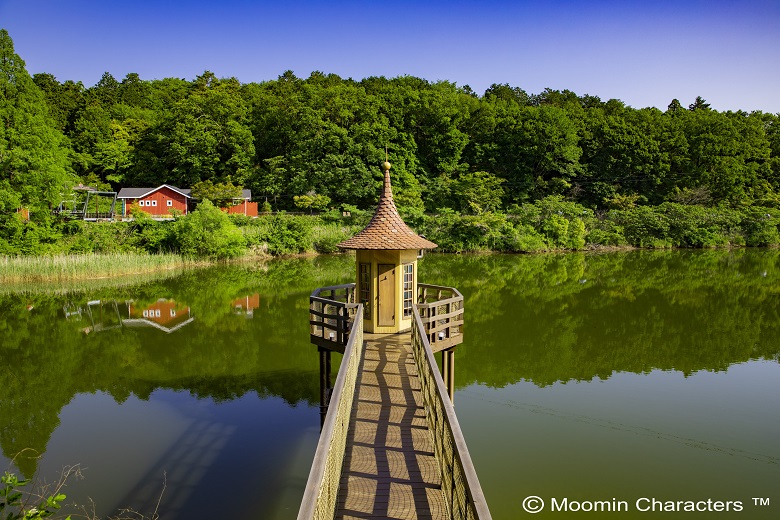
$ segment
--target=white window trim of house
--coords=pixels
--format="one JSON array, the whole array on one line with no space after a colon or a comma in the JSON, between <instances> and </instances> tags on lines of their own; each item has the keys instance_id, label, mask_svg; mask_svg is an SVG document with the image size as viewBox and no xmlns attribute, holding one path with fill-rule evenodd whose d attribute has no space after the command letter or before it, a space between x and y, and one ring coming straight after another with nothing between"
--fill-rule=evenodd
<instances>
[{"instance_id":1,"label":"white window trim of house","mask_svg":"<svg viewBox=\"0 0 780 520\"><path fill-rule=\"evenodd\" d=\"M152 206L156 207L157 206L157 202L156 200L152 200L152 202L151 200Z\"/></svg>"},{"instance_id":2,"label":"white window trim of house","mask_svg":"<svg viewBox=\"0 0 780 520\"><path fill-rule=\"evenodd\" d=\"M167 199L167 205L168 207L172 207L173 205L173 201L169 199L168 201Z\"/></svg>"}]
</instances>

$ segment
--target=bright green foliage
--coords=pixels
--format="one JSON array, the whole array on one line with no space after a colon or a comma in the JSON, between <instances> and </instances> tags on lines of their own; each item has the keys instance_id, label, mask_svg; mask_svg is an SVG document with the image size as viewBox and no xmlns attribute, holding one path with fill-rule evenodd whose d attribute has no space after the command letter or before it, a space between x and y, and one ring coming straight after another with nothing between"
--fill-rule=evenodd
<instances>
[{"instance_id":1,"label":"bright green foliage","mask_svg":"<svg viewBox=\"0 0 780 520\"><path fill-rule=\"evenodd\" d=\"M504 192L501 186L505 181L488 172L480 171L475 172L468 172L462 175L455 181L452 189L453 193L457 198L461 210L479 214L486 212L492 212L500 209Z\"/></svg>"},{"instance_id":2,"label":"bright green foliage","mask_svg":"<svg viewBox=\"0 0 780 520\"><path fill-rule=\"evenodd\" d=\"M136 182L146 182L152 185L167 183L179 186L192 186L200 181L209 180L220 182L234 181L243 185L248 175L255 152L252 135L247 125L247 108L240 94L240 85L236 79L219 80L212 73L207 71L193 82L189 95L174 105L170 111L166 112L157 124L149 128L139 143L139 156L132 177Z\"/></svg>"},{"instance_id":3,"label":"bright green foliage","mask_svg":"<svg viewBox=\"0 0 780 520\"><path fill-rule=\"evenodd\" d=\"M232 204L235 199L240 199L242 195L242 188L239 186L234 186L231 182L219 183L214 183L210 180L205 180L197 183L192 186L191 196L197 200L204 200L208 199L220 207L226 207Z\"/></svg>"},{"instance_id":4,"label":"bright green foliage","mask_svg":"<svg viewBox=\"0 0 780 520\"><path fill-rule=\"evenodd\" d=\"M305 217L287 215L282 213L253 219L248 227L244 228L244 233L248 244L251 249L258 249L262 252L266 252L273 255L288 255L312 251L314 247L312 235L314 219Z\"/></svg>"},{"instance_id":5,"label":"bright green foliage","mask_svg":"<svg viewBox=\"0 0 780 520\"><path fill-rule=\"evenodd\" d=\"M475 131L480 133L472 151L472 160L477 168L489 171L506 180L507 194L510 201L519 202L535 197L564 193L571 187L571 180L580 169L579 160L582 152L578 143L577 124L563 109L555 106L520 106L513 102L489 97L477 113L478 120Z\"/></svg>"},{"instance_id":6,"label":"bright green foliage","mask_svg":"<svg viewBox=\"0 0 780 520\"><path fill-rule=\"evenodd\" d=\"M72 122L74 113L82 101L85 89L84 85L80 81L76 82L68 80L61 84L56 79L52 74L44 73L33 74L33 80L45 96L51 117L56 121L57 127L60 131L64 132Z\"/></svg>"},{"instance_id":7,"label":"bright green foliage","mask_svg":"<svg viewBox=\"0 0 780 520\"><path fill-rule=\"evenodd\" d=\"M66 495L59 493L46 497L42 497L39 502L31 503L28 496L19 490L29 484L29 480L21 480L14 474L6 472L0 479L0 518L7 520L36 520L51 517L61 508L61 503L66 499ZM72 518L68 516L66 520Z\"/></svg>"},{"instance_id":8,"label":"bright green foliage","mask_svg":"<svg viewBox=\"0 0 780 520\"><path fill-rule=\"evenodd\" d=\"M312 192L308 194L294 197L295 205L299 208L306 210L317 210L321 211L326 209L331 199L324 195L317 194Z\"/></svg>"},{"instance_id":9,"label":"bright green foliage","mask_svg":"<svg viewBox=\"0 0 780 520\"><path fill-rule=\"evenodd\" d=\"M227 214L217 208L209 200L203 200L195 211L176 220L174 233L180 253L185 256L221 259L239 256L245 251L246 242L240 230L233 223Z\"/></svg>"},{"instance_id":10,"label":"bright green foliage","mask_svg":"<svg viewBox=\"0 0 780 520\"><path fill-rule=\"evenodd\" d=\"M606 207L615 206L646 193L657 193L670 170L669 157L663 152L661 139L666 121L659 110L624 111L617 115L608 115L602 110L596 109L588 112L586 120L587 136L581 140L584 151L583 161L588 165L588 172L581 178L588 181L582 187L596 206Z\"/></svg>"},{"instance_id":11,"label":"bright green foliage","mask_svg":"<svg viewBox=\"0 0 780 520\"><path fill-rule=\"evenodd\" d=\"M619 100L550 89L531 95L516 85L492 84L480 98L469 87L412 77L370 77L358 81L316 71L304 80L287 71L275 80L241 85L236 78L218 79L209 71L191 81L172 78L148 81L131 72L120 82L107 72L93 88L42 73L30 80L5 31L0 39L0 91L0 253L48 254L69 249L88 251L110 247L102 232L86 226L62 245L58 225L52 222L50 208L69 197L70 172L74 171L84 184L106 187L153 187L165 183L198 191L210 185L199 197L222 204L232 197L212 188L241 186L251 189L255 198L268 201L262 210L319 210L326 224L357 225L357 219L343 219L335 209L345 205L370 214L382 189L383 177L378 165L389 155L395 203L417 226L455 232L441 239L448 250L509 250L578 249L590 245L710 247L776 243L771 221L757 217L780 207L780 115L716 111L701 96L686 108L675 98L664 112L653 108L633 109ZM263 226L243 225L252 247L282 252L332 248L339 231L322 231L315 247L311 234L286 241L287 231L256 233ZM117 249L176 250L177 238L164 227L141 222L126 233L141 238L117 241ZM22 206L29 208L33 223L25 223L16 210ZM510 213L508 228L492 214ZM726 221L713 223L708 216L712 209ZM690 207L665 206L670 216L659 209L666 202ZM442 223L424 216L439 211ZM560 204L574 203L581 215ZM477 236L484 225L491 229L481 239Z\"/></svg>"},{"instance_id":12,"label":"bright green foliage","mask_svg":"<svg viewBox=\"0 0 780 520\"><path fill-rule=\"evenodd\" d=\"M746 245L751 246L767 246L780 244L780 212L776 209L771 208L754 207L745 211L741 226L745 233Z\"/></svg>"},{"instance_id":13,"label":"bright green foliage","mask_svg":"<svg viewBox=\"0 0 780 520\"><path fill-rule=\"evenodd\" d=\"M670 225L669 220L665 214L657 212L651 207L641 206L630 210L618 210L610 213L610 217L623 228L625 237L629 244L637 247L660 248L673 246L669 237Z\"/></svg>"},{"instance_id":14,"label":"bright green foliage","mask_svg":"<svg viewBox=\"0 0 780 520\"><path fill-rule=\"evenodd\" d=\"M41 225L50 221L49 210L58 204L74 180L69 171L68 154L64 138L49 115L44 97L25 69L25 63L14 51L13 42L5 29L0 31L0 205L4 210L0 215L0 238L10 239L16 232L27 233L13 221L15 209L20 206L30 209L30 218Z\"/></svg>"}]
</instances>

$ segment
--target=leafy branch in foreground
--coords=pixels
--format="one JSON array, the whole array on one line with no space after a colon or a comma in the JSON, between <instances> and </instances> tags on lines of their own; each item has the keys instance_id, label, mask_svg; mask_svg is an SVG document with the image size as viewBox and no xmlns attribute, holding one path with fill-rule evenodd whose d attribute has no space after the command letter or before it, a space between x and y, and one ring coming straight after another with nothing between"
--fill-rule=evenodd
<instances>
[{"instance_id":1,"label":"leafy branch in foreground","mask_svg":"<svg viewBox=\"0 0 780 520\"><path fill-rule=\"evenodd\" d=\"M20 479L14 474L7 471L0 479L0 516L7 520L34 520L52 517L59 511L66 496L61 491L70 476L80 476L80 466L71 466L65 468L57 482L49 492L49 486L44 486L40 492L22 490L30 483L30 479ZM66 520L72 518L68 516Z\"/></svg>"}]
</instances>

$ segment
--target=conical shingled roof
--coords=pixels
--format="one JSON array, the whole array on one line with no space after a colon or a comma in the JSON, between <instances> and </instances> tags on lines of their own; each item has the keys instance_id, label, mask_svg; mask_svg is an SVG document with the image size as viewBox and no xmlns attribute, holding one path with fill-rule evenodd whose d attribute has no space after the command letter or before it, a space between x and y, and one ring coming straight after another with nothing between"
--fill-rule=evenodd
<instances>
[{"instance_id":1,"label":"conical shingled roof","mask_svg":"<svg viewBox=\"0 0 780 520\"><path fill-rule=\"evenodd\" d=\"M384 186L376 212L367 226L357 234L351 238L337 245L343 249L368 250L399 250L432 249L438 245L419 236L404 223L399 214L393 200L389 170L391 165L386 162L382 164L384 172Z\"/></svg>"}]
</instances>

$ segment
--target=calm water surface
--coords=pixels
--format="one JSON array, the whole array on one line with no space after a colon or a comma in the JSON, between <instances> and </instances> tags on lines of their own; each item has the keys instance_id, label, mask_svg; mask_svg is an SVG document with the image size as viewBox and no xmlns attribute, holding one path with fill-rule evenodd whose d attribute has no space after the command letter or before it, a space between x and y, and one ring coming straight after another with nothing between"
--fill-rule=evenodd
<instances>
[{"instance_id":1,"label":"calm water surface","mask_svg":"<svg viewBox=\"0 0 780 520\"><path fill-rule=\"evenodd\" d=\"M636 499L742 501L743 513L719 513L717 517L779 518L780 508L780 251L639 252L591 255L477 256L428 255L420 264L420 281L459 287L466 300L466 342L456 351L456 410L494 518L522 518L522 499L535 494L546 501L545 517L604 516L596 513L550 512L550 501L627 501L630 511L614 514L620 518L683 517L686 513L637 513ZM164 487L161 518L295 518L319 432L319 373L316 349L308 343L308 295L314 287L352 281L353 259L341 256L274 261L262 266L209 269L145 283L58 294L36 292L0 294L0 465L46 481L56 478L63 466L80 463L85 479L70 482L66 492L77 504L95 503L98 515L108 515L125 506L151 514ZM752 498L770 498L769 507L754 507Z\"/></svg>"}]
</instances>

